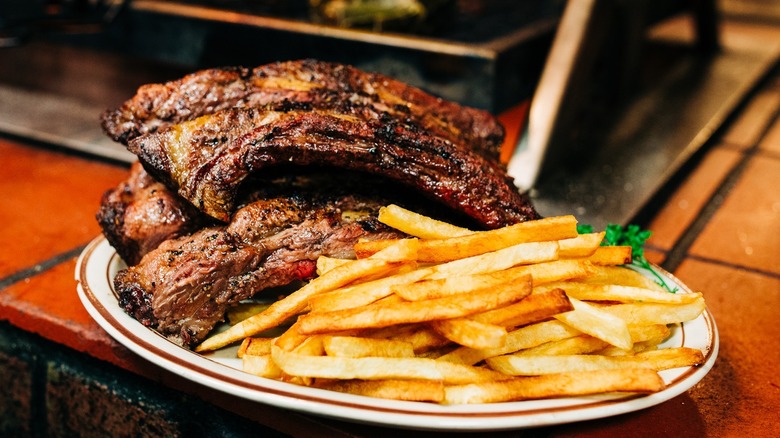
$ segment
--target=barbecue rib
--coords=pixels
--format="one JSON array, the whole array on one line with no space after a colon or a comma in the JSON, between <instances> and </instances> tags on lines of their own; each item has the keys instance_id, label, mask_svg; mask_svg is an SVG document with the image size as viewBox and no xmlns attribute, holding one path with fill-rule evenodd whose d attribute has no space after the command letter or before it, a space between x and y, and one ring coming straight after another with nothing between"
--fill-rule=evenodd
<instances>
[{"instance_id":1,"label":"barbecue rib","mask_svg":"<svg viewBox=\"0 0 780 438\"><path fill-rule=\"evenodd\" d=\"M140 263L119 272L114 280L122 308L143 324L156 329L177 344L189 347L200 342L223 317L227 308L266 289L314 277L317 257L321 255L336 257L354 257L353 245L361 238L378 239L402 237L376 220L375 216L380 204L347 195L327 199L293 196L256 201L237 211L229 225L204 228L188 236L166 241L145 256ZM349 214L355 210L365 211L363 215Z\"/></svg>"},{"instance_id":2,"label":"barbecue rib","mask_svg":"<svg viewBox=\"0 0 780 438\"><path fill-rule=\"evenodd\" d=\"M387 113L401 120L409 120L430 132L454 142L462 142L489 159L497 160L505 130L489 112L467 107L435 97L421 90L380 74L365 72L350 66L313 60L300 60L269 64L250 69L239 67L203 70L167 83L146 85L140 88L135 96L118 108L105 112L102 117L102 126L106 133L115 140L125 144L136 137L162 129L171 125L230 108L239 107L264 107L278 110L303 104L313 109L330 109L334 103L347 102L369 106L378 113Z\"/></svg>"},{"instance_id":3,"label":"barbecue rib","mask_svg":"<svg viewBox=\"0 0 780 438\"><path fill-rule=\"evenodd\" d=\"M493 228L539 217L532 205L516 188L500 166L465 148L392 117L375 114L364 106L345 106L336 110L289 111L285 112L262 110L254 108L235 108L208 115L136 138L129 143L128 149L137 155L148 171L204 212L222 221L228 221L235 206L235 199L241 184L248 176L281 164L328 166L336 169L360 171L378 175L410 187L471 218L482 227Z\"/></svg>"},{"instance_id":4,"label":"barbecue rib","mask_svg":"<svg viewBox=\"0 0 780 438\"><path fill-rule=\"evenodd\" d=\"M215 221L202 213L193 206L147 174L139 162L135 162L131 167L129 177L116 187L109 190L103 195L97 215L97 220L107 240L128 265L137 264L145 254L157 247L163 241L189 234Z\"/></svg>"}]
</instances>

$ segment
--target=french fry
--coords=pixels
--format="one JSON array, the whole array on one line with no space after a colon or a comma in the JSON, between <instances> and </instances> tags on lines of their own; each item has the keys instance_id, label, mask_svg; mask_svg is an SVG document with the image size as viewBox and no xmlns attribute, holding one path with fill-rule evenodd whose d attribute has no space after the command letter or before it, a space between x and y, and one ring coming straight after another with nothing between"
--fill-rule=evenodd
<instances>
[{"instance_id":1,"label":"french fry","mask_svg":"<svg viewBox=\"0 0 780 438\"><path fill-rule=\"evenodd\" d=\"M400 239L381 239L379 240L361 240L354 245L355 255L357 259L367 258L383 249L396 243Z\"/></svg>"},{"instance_id":2,"label":"french fry","mask_svg":"<svg viewBox=\"0 0 780 438\"><path fill-rule=\"evenodd\" d=\"M531 348L516 351L513 355L543 356L587 354L602 350L610 346L608 343L592 336L584 334L561 340L548 342Z\"/></svg>"},{"instance_id":3,"label":"french fry","mask_svg":"<svg viewBox=\"0 0 780 438\"><path fill-rule=\"evenodd\" d=\"M559 240L559 245L560 257L564 257L568 258L575 257L588 257L592 255L596 252L604 238L605 232L594 233L582 234L566 239Z\"/></svg>"},{"instance_id":4,"label":"french fry","mask_svg":"<svg viewBox=\"0 0 780 438\"><path fill-rule=\"evenodd\" d=\"M406 342L387 339L378 339L344 336L324 336L322 340L323 346L325 351L328 356L342 357L414 357L414 352L412 344Z\"/></svg>"},{"instance_id":5,"label":"french fry","mask_svg":"<svg viewBox=\"0 0 780 438\"><path fill-rule=\"evenodd\" d=\"M639 303L608 305L598 307L602 310L624 320L629 326L663 324L674 324L692 320L699 316L705 309L705 303L703 298L699 293L696 299L690 303L678 304Z\"/></svg>"},{"instance_id":6,"label":"french fry","mask_svg":"<svg viewBox=\"0 0 780 438\"><path fill-rule=\"evenodd\" d=\"M473 365L487 358L512 353L519 350L534 347L549 342L569 338L583 333L559 321L547 321L523 327L508 333L504 347L485 349L475 349L467 347L460 347L442 356L437 360L462 364Z\"/></svg>"},{"instance_id":7,"label":"french fry","mask_svg":"<svg viewBox=\"0 0 780 438\"><path fill-rule=\"evenodd\" d=\"M403 341L409 343L412 347L415 354L419 354L439 348L444 347L450 344L450 340L442 336L428 326L418 326L417 328L394 335L390 339Z\"/></svg>"},{"instance_id":8,"label":"french fry","mask_svg":"<svg viewBox=\"0 0 780 438\"><path fill-rule=\"evenodd\" d=\"M494 289L490 289L438 299L399 303L390 305L372 304L363 307L324 312L312 312L298 318L298 331L302 334L312 334L352 329L386 327L392 325L461 317L513 303L528 295L530 288L530 277L527 277L524 288L520 283L507 285Z\"/></svg>"},{"instance_id":9,"label":"french fry","mask_svg":"<svg viewBox=\"0 0 780 438\"><path fill-rule=\"evenodd\" d=\"M579 300L570 298L575 310L558 314L553 317L584 333L591 335L619 348L626 349L630 349L633 345L628 327L625 321L618 317L603 311L598 308Z\"/></svg>"},{"instance_id":10,"label":"french fry","mask_svg":"<svg viewBox=\"0 0 780 438\"><path fill-rule=\"evenodd\" d=\"M317 258L316 265L316 271L318 276L320 276L336 267L343 265L352 261L348 259L341 259L329 257L321 256Z\"/></svg>"},{"instance_id":11,"label":"french fry","mask_svg":"<svg viewBox=\"0 0 780 438\"><path fill-rule=\"evenodd\" d=\"M378 221L403 232L409 235L425 239L439 239L467 235L473 232L469 230L427 217L395 205L389 205L379 209Z\"/></svg>"},{"instance_id":12,"label":"french fry","mask_svg":"<svg viewBox=\"0 0 780 438\"><path fill-rule=\"evenodd\" d=\"M444 383L440 381L424 380L412 380L389 379L385 380L345 380L330 381L317 387L324 389L345 393L378 398L409 401L441 403L444 399Z\"/></svg>"},{"instance_id":13,"label":"french fry","mask_svg":"<svg viewBox=\"0 0 780 438\"><path fill-rule=\"evenodd\" d=\"M453 277L433 279L426 279L413 283L396 286L392 287L393 293L409 301L417 301L441 298L472 292L478 290L498 287L502 285L516 282L526 283L529 277L524 270L511 269L501 271L462 275Z\"/></svg>"},{"instance_id":14,"label":"french fry","mask_svg":"<svg viewBox=\"0 0 780 438\"><path fill-rule=\"evenodd\" d=\"M551 287L559 287L564 289L569 297L581 300L594 301L617 301L626 303L635 302L677 304L690 303L698 299L700 295L691 293L682 293L678 294L647 288L609 284L596 284L577 282L564 282L551 284L546 286Z\"/></svg>"},{"instance_id":15,"label":"french fry","mask_svg":"<svg viewBox=\"0 0 780 438\"><path fill-rule=\"evenodd\" d=\"M248 354L242 355L242 368L245 372L262 377L277 379L282 377L282 371L273 360L270 353L261 355Z\"/></svg>"},{"instance_id":16,"label":"french fry","mask_svg":"<svg viewBox=\"0 0 780 438\"><path fill-rule=\"evenodd\" d=\"M589 275L593 267L591 263L585 260L567 260L563 259L547 262L543 262L514 267L508 270L516 271L519 273L524 273L532 276L534 285L544 284L559 281L585 278Z\"/></svg>"},{"instance_id":17,"label":"french fry","mask_svg":"<svg viewBox=\"0 0 780 438\"><path fill-rule=\"evenodd\" d=\"M700 364L703 360L703 354L698 350L687 348L671 348L624 356L578 355L552 355L548 356L526 355L508 355L485 359L490 367L506 375L521 376L531 376L547 374L615 369L624 369L647 368L657 371L684 366L691 366Z\"/></svg>"},{"instance_id":18,"label":"french fry","mask_svg":"<svg viewBox=\"0 0 780 438\"><path fill-rule=\"evenodd\" d=\"M237 356L240 358L246 355L260 356L265 355L269 355L271 351L271 347L274 341L274 338L261 338L247 337L242 342L237 352Z\"/></svg>"},{"instance_id":19,"label":"french fry","mask_svg":"<svg viewBox=\"0 0 780 438\"><path fill-rule=\"evenodd\" d=\"M573 310L573 307L568 297L563 290L558 289L540 293L535 293L528 296L516 303L493 310L473 315L470 318L476 321L509 327L517 327L541 321L560 313Z\"/></svg>"},{"instance_id":20,"label":"french fry","mask_svg":"<svg viewBox=\"0 0 780 438\"><path fill-rule=\"evenodd\" d=\"M436 265L431 267L435 272L427 277L433 279L460 275L484 273L497 271L510 268L514 266L556 260L558 256L558 242L532 242L530 243L523 243L492 252Z\"/></svg>"},{"instance_id":21,"label":"french fry","mask_svg":"<svg viewBox=\"0 0 780 438\"><path fill-rule=\"evenodd\" d=\"M625 369L621 370L603 370L519 378L495 382L475 383L445 387L445 404L455 404L495 403L500 402L588 395L615 392L644 393L658 392L666 387L663 380L653 369Z\"/></svg>"},{"instance_id":22,"label":"french fry","mask_svg":"<svg viewBox=\"0 0 780 438\"><path fill-rule=\"evenodd\" d=\"M444 337L460 345L476 349L499 348L505 344L507 333L505 327L475 321L468 318L457 318L453 319L440 320L431 322L431 327L438 333Z\"/></svg>"},{"instance_id":23,"label":"french fry","mask_svg":"<svg viewBox=\"0 0 780 438\"><path fill-rule=\"evenodd\" d=\"M589 261L594 265L605 266L616 266L631 263L632 259L632 250L630 246L599 246L593 254L583 258Z\"/></svg>"},{"instance_id":24,"label":"french fry","mask_svg":"<svg viewBox=\"0 0 780 438\"><path fill-rule=\"evenodd\" d=\"M577 236L576 221L573 216L560 216L519 223L506 227L447 239L425 240L421 242L418 252L418 261L428 263L441 263L470 257L496 251L524 243L565 239Z\"/></svg>"},{"instance_id":25,"label":"french fry","mask_svg":"<svg viewBox=\"0 0 780 438\"><path fill-rule=\"evenodd\" d=\"M196 351L201 352L215 350L247 337L253 336L280 324L304 310L311 296L332 290L370 275L391 271L397 267L399 262L391 259L402 259L404 253L412 252L417 249L405 241L397 246L390 247L377 254L376 258L356 260L338 267L313 280L298 290L271 305L265 310L207 339L196 347Z\"/></svg>"},{"instance_id":26,"label":"french fry","mask_svg":"<svg viewBox=\"0 0 780 438\"><path fill-rule=\"evenodd\" d=\"M392 294L394 290L393 286L411 284L434 273L433 268L423 268L401 273L387 277L351 286L344 287L309 297L308 306L312 312L322 312L340 310L368 305Z\"/></svg>"},{"instance_id":27,"label":"french fry","mask_svg":"<svg viewBox=\"0 0 780 438\"><path fill-rule=\"evenodd\" d=\"M598 284L610 284L651 289L667 293L669 292L654 281L648 278L642 274L632 269L621 266L593 266L589 275L580 279L579 281Z\"/></svg>"},{"instance_id":28,"label":"french fry","mask_svg":"<svg viewBox=\"0 0 780 438\"><path fill-rule=\"evenodd\" d=\"M595 233L591 235L577 235L576 220L573 216L559 216L515 224L510 226L493 230L476 232L449 238L422 240L419 247L417 261L425 263L441 263L496 251L522 243L546 241L557 241L566 246L566 254L570 257L578 257L590 255L597 249L604 233ZM362 241L355 244L356 257L361 258L367 257L396 242L395 240L380 240L376 241Z\"/></svg>"},{"instance_id":29,"label":"french fry","mask_svg":"<svg viewBox=\"0 0 780 438\"><path fill-rule=\"evenodd\" d=\"M374 380L381 379L416 379L440 381L452 384L477 381L488 381L506 378L500 373L488 369L438 361L424 358L395 358L373 357L354 358L302 355L292 352L286 352L276 346L272 348L272 358L282 371L293 376L313 378Z\"/></svg>"}]
</instances>

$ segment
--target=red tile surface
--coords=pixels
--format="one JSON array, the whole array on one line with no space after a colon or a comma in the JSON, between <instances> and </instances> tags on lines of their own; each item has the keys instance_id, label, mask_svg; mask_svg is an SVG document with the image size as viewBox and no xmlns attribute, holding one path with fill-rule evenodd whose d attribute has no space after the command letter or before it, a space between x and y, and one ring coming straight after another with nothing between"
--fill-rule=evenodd
<instances>
[{"instance_id":1,"label":"red tile surface","mask_svg":"<svg viewBox=\"0 0 780 438\"><path fill-rule=\"evenodd\" d=\"M0 155L4 157L3 172L0 172L0 220L0 240L13 243L13 250L0 250L0 279L20 269L28 268L57 254L63 253L85 244L100 232L95 217L101 195L105 190L121 181L128 172L122 167L83 159L39 148L23 146L0 139Z\"/></svg>"},{"instance_id":2,"label":"red tile surface","mask_svg":"<svg viewBox=\"0 0 780 438\"><path fill-rule=\"evenodd\" d=\"M771 277L738 269L695 260L686 260L674 274L693 289L703 291L708 307L714 315L720 336L720 352L712 371L697 385L689 393L700 415L707 420L704 436L747 436L752 437L777 436L780 413L780 378L777 371L780 360L780 350L778 346L777 311L780 307L780 277Z\"/></svg>"},{"instance_id":3,"label":"red tile surface","mask_svg":"<svg viewBox=\"0 0 780 438\"><path fill-rule=\"evenodd\" d=\"M649 226L653 233L647 244L665 250L671 249L685 230L697 217L708 200L715 192L728 174L742 157L742 154L731 149L722 147L711 150L681 186L674 193Z\"/></svg>"},{"instance_id":4,"label":"red tile surface","mask_svg":"<svg viewBox=\"0 0 780 438\"><path fill-rule=\"evenodd\" d=\"M691 253L698 256L728 263L780 274L780 264L777 259L780 254L780 189L780 159L768 158L760 155L752 158L739 181L692 247Z\"/></svg>"},{"instance_id":5,"label":"red tile surface","mask_svg":"<svg viewBox=\"0 0 780 438\"><path fill-rule=\"evenodd\" d=\"M780 89L770 87L757 94L745 107L723 136L722 141L737 147L748 148L754 145L758 142L773 119L780 105Z\"/></svg>"},{"instance_id":6,"label":"red tile surface","mask_svg":"<svg viewBox=\"0 0 780 438\"><path fill-rule=\"evenodd\" d=\"M780 155L780 118L777 118L761 141L759 145L760 150L763 151L770 152L774 154Z\"/></svg>"},{"instance_id":7,"label":"red tile surface","mask_svg":"<svg viewBox=\"0 0 780 438\"><path fill-rule=\"evenodd\" d=\"M0 296L0 320L7 320L18 327L74 349L111 362L131 370L138 370L139 359L112 339L89 315L78 298L74 276L76 260L72 259L31 278L20 281L3 290Z\"/></svg>"}]
</instances>

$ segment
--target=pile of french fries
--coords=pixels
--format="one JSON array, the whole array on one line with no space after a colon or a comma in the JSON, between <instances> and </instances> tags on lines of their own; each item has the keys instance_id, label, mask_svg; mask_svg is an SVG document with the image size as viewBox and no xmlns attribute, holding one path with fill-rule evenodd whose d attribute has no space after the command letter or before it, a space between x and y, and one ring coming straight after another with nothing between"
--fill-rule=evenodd
<instances>
[{"instance_id":1,"label":"pile of french fries","mask_svg":"<svg viewBox=\"0 0 780 438\"><path fill-rule=\"evenodd\" d=\"M318 259L318 277L254 315L205 340L196 350L204 353L242 340L238 353L246 372L298 384L373 397L451 404L486 403L619 392L650 394L666 387L657 371L703 363L702 351L688 348L657 348L670 335L672 325L695 319L706 309L702 293L670 293L640 273L620 266L631 261L631 247L600 246L604 233L578 234L574 216L552 217L489 231L474 232L391 205L383 208L378 219L412 237L388 241L367 241L356 244L356 260ZM275 328L277 336L265 335Z\"/></svg>"}]
</instances>

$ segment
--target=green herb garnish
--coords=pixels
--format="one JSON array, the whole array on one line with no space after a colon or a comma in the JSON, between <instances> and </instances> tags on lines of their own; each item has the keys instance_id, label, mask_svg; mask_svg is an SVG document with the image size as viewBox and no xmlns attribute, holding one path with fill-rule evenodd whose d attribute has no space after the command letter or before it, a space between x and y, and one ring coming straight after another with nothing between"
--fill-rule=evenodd
<instances>
[{"instance_id":1,"label":"green herb garnish","mask_svg":"<svg viewBox=\"0 0 780 438\"><path fill-rule=\"evenodd\" d=\"M633 224L624 227L618 224L608 224L605 230L605 237L601 244L603 246L630 246L632 249L632 264L644 268L653 274L656 278L655 282L671 293L675 293L677 288L673 289L669 288L662 278L652 267L644 255L644 247L645 243L652 233L650 230L642 230L640 226ZM585 224L577 224L577 230L579 234L593 233L593 226Z\"/></svg>"}]
</instances>

